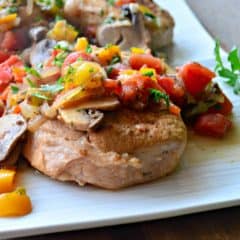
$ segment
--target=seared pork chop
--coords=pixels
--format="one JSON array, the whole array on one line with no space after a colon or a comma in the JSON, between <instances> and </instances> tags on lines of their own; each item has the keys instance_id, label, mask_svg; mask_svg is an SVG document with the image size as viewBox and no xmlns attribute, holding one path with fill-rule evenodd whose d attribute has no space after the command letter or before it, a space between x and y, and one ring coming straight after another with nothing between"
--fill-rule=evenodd
<instances>
[{"instance_id":1,"label":"seared pork chop","mask_svg":"<svg viewBox=\"0 0 240 240\"><path fill-rule=\"evenodd\" d=\"M74 181L81 185L88 183L108 189L116 189L153 180L168 174L174 170L178 164L186 144L186 129L184 124L181 119L173 115L164 113L142 112L137 112L130 110L118 110L120 111L105 114L104 122L101 128L97 130L93 130L87 133L74 130L69 128L58 120L50 120L46 122L34 133L28 133L27 141L24 148L24 155L31 164L31 165L52 178L64 181Z\"/></svg>"}]
</instances>

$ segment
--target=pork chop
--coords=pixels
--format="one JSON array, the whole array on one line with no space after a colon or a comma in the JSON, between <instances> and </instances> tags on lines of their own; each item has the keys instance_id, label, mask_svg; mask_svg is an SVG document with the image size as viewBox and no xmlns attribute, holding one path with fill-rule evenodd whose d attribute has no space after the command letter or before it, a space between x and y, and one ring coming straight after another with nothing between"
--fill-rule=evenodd
<instances>
[{"instance_id":1,"label":"pork chop","mask_svg":"<svg viewBox=\"0 0 240 240\"><path fill-rule=\"evenodd\" d=\"M178 164L186 144L186 129L182 120L174 115L164 113L142 112L137 112L130 110L118 110L120 111L105 114L105 118L102 127L97 130L92 130L87 133L74 130L69 128L57 120L50 120L46 122L34 133L28 133L27 141L24 148L24 155L28 160L32 166L50 177L63 181L73 181L83 185L87 183L109 189L117 189L128 186L150 181L166 175L173 171Z\"/></svg>"}]
</instances>

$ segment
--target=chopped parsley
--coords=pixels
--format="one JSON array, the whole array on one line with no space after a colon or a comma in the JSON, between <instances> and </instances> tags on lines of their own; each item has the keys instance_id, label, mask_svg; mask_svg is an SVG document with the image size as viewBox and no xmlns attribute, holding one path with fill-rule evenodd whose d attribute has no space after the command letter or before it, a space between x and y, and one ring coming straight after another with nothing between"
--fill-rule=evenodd
<instances>
[{"instance_id":1,"label":"chopped parsley","mask_svg":"<svg viewBox=\"0 0 240 240\"><path fill-rule=\"evenodd\" d=\"M18 7L12 6L7 8L7 12L8 14L12 14L17 13L18 9L16 8Z\"/></svg>"},{"instance_id":2,"label":"chopped parsley","mask_svg":"<svg viewBox=\"0 0 240 240\"><path fill-rule=\"evenodd\" d=\"M62 0L55 0L55 3L58 8L63 8L64 4L64 1Z\"/></svg>"},{"instance_id":3,"label":"chopped parsley","mask_svg":"<svg viewBox=\"0 0 240 240\"><path fill-rule=\"evenodd\" d=\"M157 19L155 18L157 17L153 14L149 12L145 12L144 15L145 16L151 18L153 20Z\"/></svg>"},{"instance_id":4,"label":"chopped parsley","mask_svg":"<svg viewBox=\"0 0 240 240\"><path fill-rule=\"evenodd\" d=\"M115 4L115 0L107 0L107 3L112 6Z\"/></svg>"},{"instance_id":5,"label":"chopped parsley","mask_svg":"<svg viewBox=\"0 0 240 240\"><path fill-rule=\"evenodd\" d=\"M220 50L220 42L218 41L216 41L216 43L214 51L216 64L215 69L216 72L220 77L225 78L225 82L232 87L235 94L240 94L240 60L239 49L236 47L232 49L229 54L227 59L230 65L230 67L226 67L223 62L221 57Z\"/></svg>"},{"instance_id":6,"label":"chopped parsley","mask_svg":"<svg viewBox=\"0 0 240 240\"><path fill-rule=\"evenodd\" d=\"M43 100L48 100L46 101L50 100L50 98L44 95L39 92L34 93L30 94L34 97L36 97Z\"/></svg>"},{"instance_id":7,"label":"chopped parsley","mask_svg":"<svg viewBox=\"0 0 240 240\"><path fill-rule=\"evenodd\" d=\"M92 49L91 45L89 43L86 48L86 52L88 53L92 53L93 50Z\"/></svg>"},{"instance_id":8,"label":"chopped parsley","mask_svg":"<svg viewBox=\"0 0 240 240\"><path fill-rule=\"evenodd\" d=\"M33 68L26 66L24 68L27 73L38 78L40 78L41 77L37 70Z\"/></svg>"},{"instance_id":9,"label":"chopped parsley","mask_svg":"<svg viewBox=\"0 0 240 240\"><path fill-rule=\"evenodd\" d=\"M11 90L13 94L17 94L19 92L19 88L17 86L13 85L11 85Z\"/></svg>"},{"instance_id":10,"label":"chopped parsley","mask_svg":"<svg viewBox=\"0 0 240 240\"><path fill-rule=\"evenodd\" d=\"M118 56L114 56L109 64L111 65L121 62L121 60L120 56L116 55Z\"/></svg>"},{"instance_id":11,"label":"chopped parsley","mask_svg":"<svg viewBox=\"0 0 240 240\"><path fill-rule=\"evenodd\" d=\"M62 67L63 63L64 63L64 61L68 54L67 52L61 52L57 54L53 61L54 65L59 66L57 67Z\"/></svg>"},{"instance_id":12,"label":"chopped parsley","mask_svg":"<svg viewBox=\"0 0 240 240\"><path fill-rule=\"evenodd\" d=\"M70 52L70 49L68 43L67 43L63 41L58 43L57 43L54 48L55 49L66 51L66 52Z\"/></svg>"},{"instance_id":13,"label":"chopped parsley","mask_svg":"<svg viewBox=\"0 0 240 240\"><path fill-rule=\"evenodd\" d=\"M153 71L146 71L148 72L144 72L143 75L144 76L151 77L155 74L154 73Z\"/></svg>"},{"instance_id":14,"label":"chopped parsley","mask_svg":"<svg viewBox=\"0 0 240 240\"><path fill-rule=\"evenodd\" d=\"M65 19L61 16L57 14L55 17L55 22L57 22Z\"/></svg>"},{"instance_id":15,"label":"chopped parsley","mask_svg":"<svg viewBox=\"0 0 240 240\"><path fill-rule=\"evenodd\" d=\"M32 81L30 78L26 78L28 84L31 88L35 88L36 86L37 85L33 82Z\"/></svg>"},{"instance_id":16,"label":"chopped parsley","mask_svg":"<svg viewBox=\"0 0 240 240\"><path fill-rule=\"evenodd\" d=\"M40 90L44 92L48 92L52 94L54 94L64 89L64 86L58 82L56 84L50 85L42 85L40 89Z\"/></svg>"},{"instance_id":17,"label":"chopped parsley","mask_svg":"<svg viewBox=\"0 0 240 240\"><path fill-rule=\"evenodd\" d=\"M112 72L113 71L113 67L112 66L108 66L106 69L107 75L109 76Z\"/></svg>"},{"instance_id":18,"label":"chopped parsley","mask_svg":"<svg viewBox=\"0 0 240 240\"><path fill-rule=\"evenodd\" d=\"M169 97L168 95L156 89L150 89L150 95L156 103L159 103L162 98L165 102L168 108L170 104Z\"/></svg>"}]
</instances>

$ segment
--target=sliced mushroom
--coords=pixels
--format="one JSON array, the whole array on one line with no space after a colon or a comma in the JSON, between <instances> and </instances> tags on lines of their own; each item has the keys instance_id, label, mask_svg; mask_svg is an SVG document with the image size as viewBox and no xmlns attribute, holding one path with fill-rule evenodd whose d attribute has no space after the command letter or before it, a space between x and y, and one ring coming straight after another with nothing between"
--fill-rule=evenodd
<instances>
[{"instance_id":1,"label":"sliced mushroom","mask_svg":"<svg viewBox=\"0 0 240 240\"><path fill-rule=\"evenodd\" d=\"M37 42L43 39L46 35L48 30L47 27L41 26L37 26L32 28L29 30L29 35L32 41Z\"/></svg>"},{"instance_id":2,"label":"sliced mushroom","mask_svg":"<svg viewBox=\"0 0 240 240\"><path fill-rule=\"evenodd\" d=\"M123 20L118 20L111 23L104 23L98 28L97 35L97 39L98 43L102 46L104 46L109 43L115 44L119 45L122 50L125 50L130 48L134 46L137 47L147 47L150 41L150 35L148 31L145 27L144 25L144 21L143 16L140 12L136 11L136 12L131 8L128 13L131 13L131 16L128 16L129 19Z\"/></svg>"},{"instance_id":3,"label":"sliced mushroom","mask_svg":"<svg viewBox=\"0 0 240 240\"><path fill-rule=\"evenodd\" d=\"M104 97L106 98L96 99L90 100L79 104L77 108L78 110L85 109L93 109L106 111L110 111L115 109L119 107L120 105L120 103L118 99L114 97Z\"/></svg>"},{"instance_id":4,"label":"sliced mushroom","mask_svg":"<svg viewBox=\"0 0 240 240\"><path fill-rule=\"evenodd\" d=\"M73 128L80 131L87 131L91 129L96 128L100 124L103 119L104 115L103 113L97 110L79 110L79 108L72 108L68 109L59 109L60 119Z\"/></svg>"},{"instance_id":5,"label":"sliced mushroom","mask_svg":"<svg viewBox=\"0 0 240 240\"><path fill-rule=\"evenodd\" d=\"M51 55L51 53L53 49L56 44L56 41L48 39L44 39L33 46L30 55L30 62L32 66L37 67L41 64L45 62Z\"/></svg>"},{"instance_id":6,"label":"sliced mushroom","mask_svg":"<svg viewBox=\"0 0 240 240\"><path fill-rule=\"evenodd\" d=\"M0 162L5 160L17 144L18 140L22 137L25 132L27 128L27 124L23 117L19 115L13 114L8 114L10 115L6 115L1 118L0 119Z\"/></svg>"},{"instance_id":7,"label":"sliced mushroom","mask_svg":"<svg viewBox=\"0 0 240 240\"><path fill-rule=\"evenodd\" d=\"M0 162L0 167L11 167L15 165L16 165L17 162L19 158L21 153L22 145L21 143L17 143L17 144L14 148L6 158L4 161Z\"/></svg>"},{"instance_id":8,"label":"sliced mushroom","mask_svg":"<svg viewBox=\"0 0 240 240\"><path fill-rule=\"evenodd\" d=\"M152 19L145 16L144 19L145 23L145 27L149 30L151 37L150 47L155 50L159 50L159 49L168 45L171 44L173 37L173 33L174 25L175 25L173 17L165 10L161 8L160 8L158 4L151 0L138 0L137 2L149 8L155 16L156 17Z\"/></svg>"}]
</instances>

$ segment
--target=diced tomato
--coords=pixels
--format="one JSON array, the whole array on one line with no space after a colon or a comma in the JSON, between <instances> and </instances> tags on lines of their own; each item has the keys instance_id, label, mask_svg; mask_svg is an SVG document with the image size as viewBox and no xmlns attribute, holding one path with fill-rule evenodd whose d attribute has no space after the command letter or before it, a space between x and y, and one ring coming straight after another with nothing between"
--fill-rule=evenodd
<instances>
[{"instance_id":1,"label":"diced tomato","mask_svg":"<svg viewBox=\"0 0 240 240\"><path fill-rule=\"evenodd\" d=\"M21 113L21 109L20 105L18 105L14 107L13 112L15 114L20 114Z\"/></svg>"},{"instance_id":2,"label":"diced tomato","mask_svg":"<svg viewBox=\"0 0 240 240\"><path fill-rule=\"evenodd\" d=\"M219 138L224 137L226 133L230 130L232 126L232 122L225 117L224 115L217 113L209 113L199 116L194 125L194 129L197 133L201 135L214 137Z\"/></svg>"},{"instance_id":3,"label":"diced tomato","mask_svg":"<svg viewBox=\"0 0 240 240\"><path fill-rule=\"evenodd\" d=\"M123 101L133 101L137 98L142 102L146 103L149 97L150 93L150 89L157 89L163 92L165 91L153 80L150 77L141 75L142 74L136 74L131 76L130 77L122 82L122 97Z\"/></svg>"},{"instance_id":4,"label":"diced tomato","mask_svg":"<svg viewBox=\"0 0 240 240\"><path fill-rule=\"evenodd\" d=\"M146 66L150 68L154 68L158 74L163 74L165 71L165 67L163 62L158 58L151 56L153 55L147 54L132 54L129 60L129 62L130 66L134 69L139 70L141 67Z\"/></svg>"},{"instance_id":5,"label":"diced tomato","mask_svg":"<svg viewBox=\"0 0 240 240\"><path fill-rule=\"evenodd\" d=\"M116 79L118 77L121 70L125 70L129 68L129 67L121 63L118 63L111 66L108 66L107 69L109 73L108 72L108 77L112 79Z\"/></svg>"},{"instance_id":6,"label":"diced tomato","mask_svg":"<svg viewBox=\"0 0 240 240\"><path fill-rule=\"evenodd\" d=\"M126 4L135 3L136 3L136 0L117 0L114 5L117 7L120 7Z\"/></svg>"},{"instance_id":7,"label":"diced tomato","mask_svg":"<svg viewBox=\"0 0 240 240\"><path fill-rule=\"evenodd\" d=\"M74 53L70 53L66 58L62 66L62 70L63 69L68 66L75 62L79 59L81 59L87 61L92 61L92 58L90 54L83 52L72 52Z\"/></svg>"},{"instance_id":8,"label":"diced tomato","mask_svg":"<svg viewBox=\"0 0 240 240\"><path fill-rule=\"evenodd\" d=\"M14 31L8 31L4 34L3 39L0 45L0 48L5 50L8 51L13 51L20 50L25 48L29 45L30 41L28 37L27 30L28 29L18 29Z\"/></svg>"},{"instance_id":9,"label":"diced tomato","mask_svg":"<svg viewBox=\"0 0 240 240\"><path fill-rule=\"evenodd\" d=\"M121 97L124 102L130 102L135 100L137 96L138 91L137 82L135 80L131 79L127 80L126 80L122 86L122 95Z\"/></svg>"},{"instance_id":10,"label":"diced tomato","mask_svg":"<svg viewBox=\"0 0 240 240\"><path fill-rule=\"evenodd\" d=\"M117 94L115 95L120 96L122 91L122 89L121 82L117 80L107 79L105 81L104 79L103 85L105 89L107 92L108 93L111 95L112 94Z\"/></svg>"},{"instance_id":11,"label":"diced tomato","mask_svg":"<svg viewBox=\"0 0 240 240\"><path fill-rule=\"evenodd\" d=\"M165 76L158 76L158 82L160 86L164 89L169 96L172 101L178 105L182 106L182 105L184 101L185 92L183 88L183 87L176 83L176 82L173 78Z\"/></svg>"},{"instance_id":12,"label":"diced tomato","mask_svg":"<svg viewBox=\"0 0 240 240\"><path fill-rule=\"evenodd\" d=\"M13 51L17 49L17 44L18 44L16 36L13 31L10 31L6 32L2 41L1 46L0 44L1 49L4 49L8 51Z\"/></svg>"},{"instance_id":13,"label":"diced tomato","mask_svg":"<svg viewBox=\"0 0 240 240\"><path fill-rule=\"evenodd\" d=\"M0 50L0 64L6 60L10 57L10 54L2 50Z\"/></svg>"},{"instance_id":14,"label":"diced tomato","mask_svg":"<svg viewBox=\"0 0 240 240\"><path fill-rule=\"evenodd\" d=\"M230 100L224 95L224 102L222 103L220 103L213 107L208 110L209 113L220 113L226 116L227 115L228 115L232 112L233 106Z\"/></svg>"},{"instance_id":15,"label":"diced tomato","mask_svg":"<svg viewBox=\"0 0 240 240\"><path fill-rule=\"evenodd\" d=\"M0 69L0 92L1 94L13 79L13 76L11 72L10 68L5 68L7 69Z\"/></svg>"},{"instance_id":16,"label":"diced tomato","mask_svg":"<svg viewBox=\"0 0 240 240\"><path fill-rule=\"evenodd\" d=\"M207 68L197 63L192 62L194 63L189 63L184 65L178 69L178 74L183 81L185 85L185 87L188 93L195 97L196 97L203 92L208 83L210 83L213 78L215 77L215 73L210 70Z\"/></svg>"},{"instance_id":17,"label":"diced tomato","mask_svg":"<svg viewBox=\"0 0 240 240\"><path fill-rule=\"evenodd\" d=\"M169 109L170 113L171 113L177 116L180 116L181 112L181 109L177 106L176 105L171 103L169 107Z\"/></svg>"},{"instance_id":18,"label":"diced tomato","mask_svg":"<svg viewBox=\"0 0 240 240\"><path fill-rule=\"evenodd\" d=\"M0 96L0 100L1 100L5 102L7 101L7 98L10 90L10 86L7 86L1 94Z\"/></svg>"},{"instance_id":19,"label":"diced tomato","mask_svg":"<svg viewBox=\"0 0 240 240\"><path fill-rule=\"evenodd\" d=\"M13 67L23 67L23 64L21 60L18 56L14 55L10 57L7 60L0 64L0 93L4 91L4 89L8 86L10 82L14 80L14 76L12 70Z\"/></svg>"}]
</instances>

